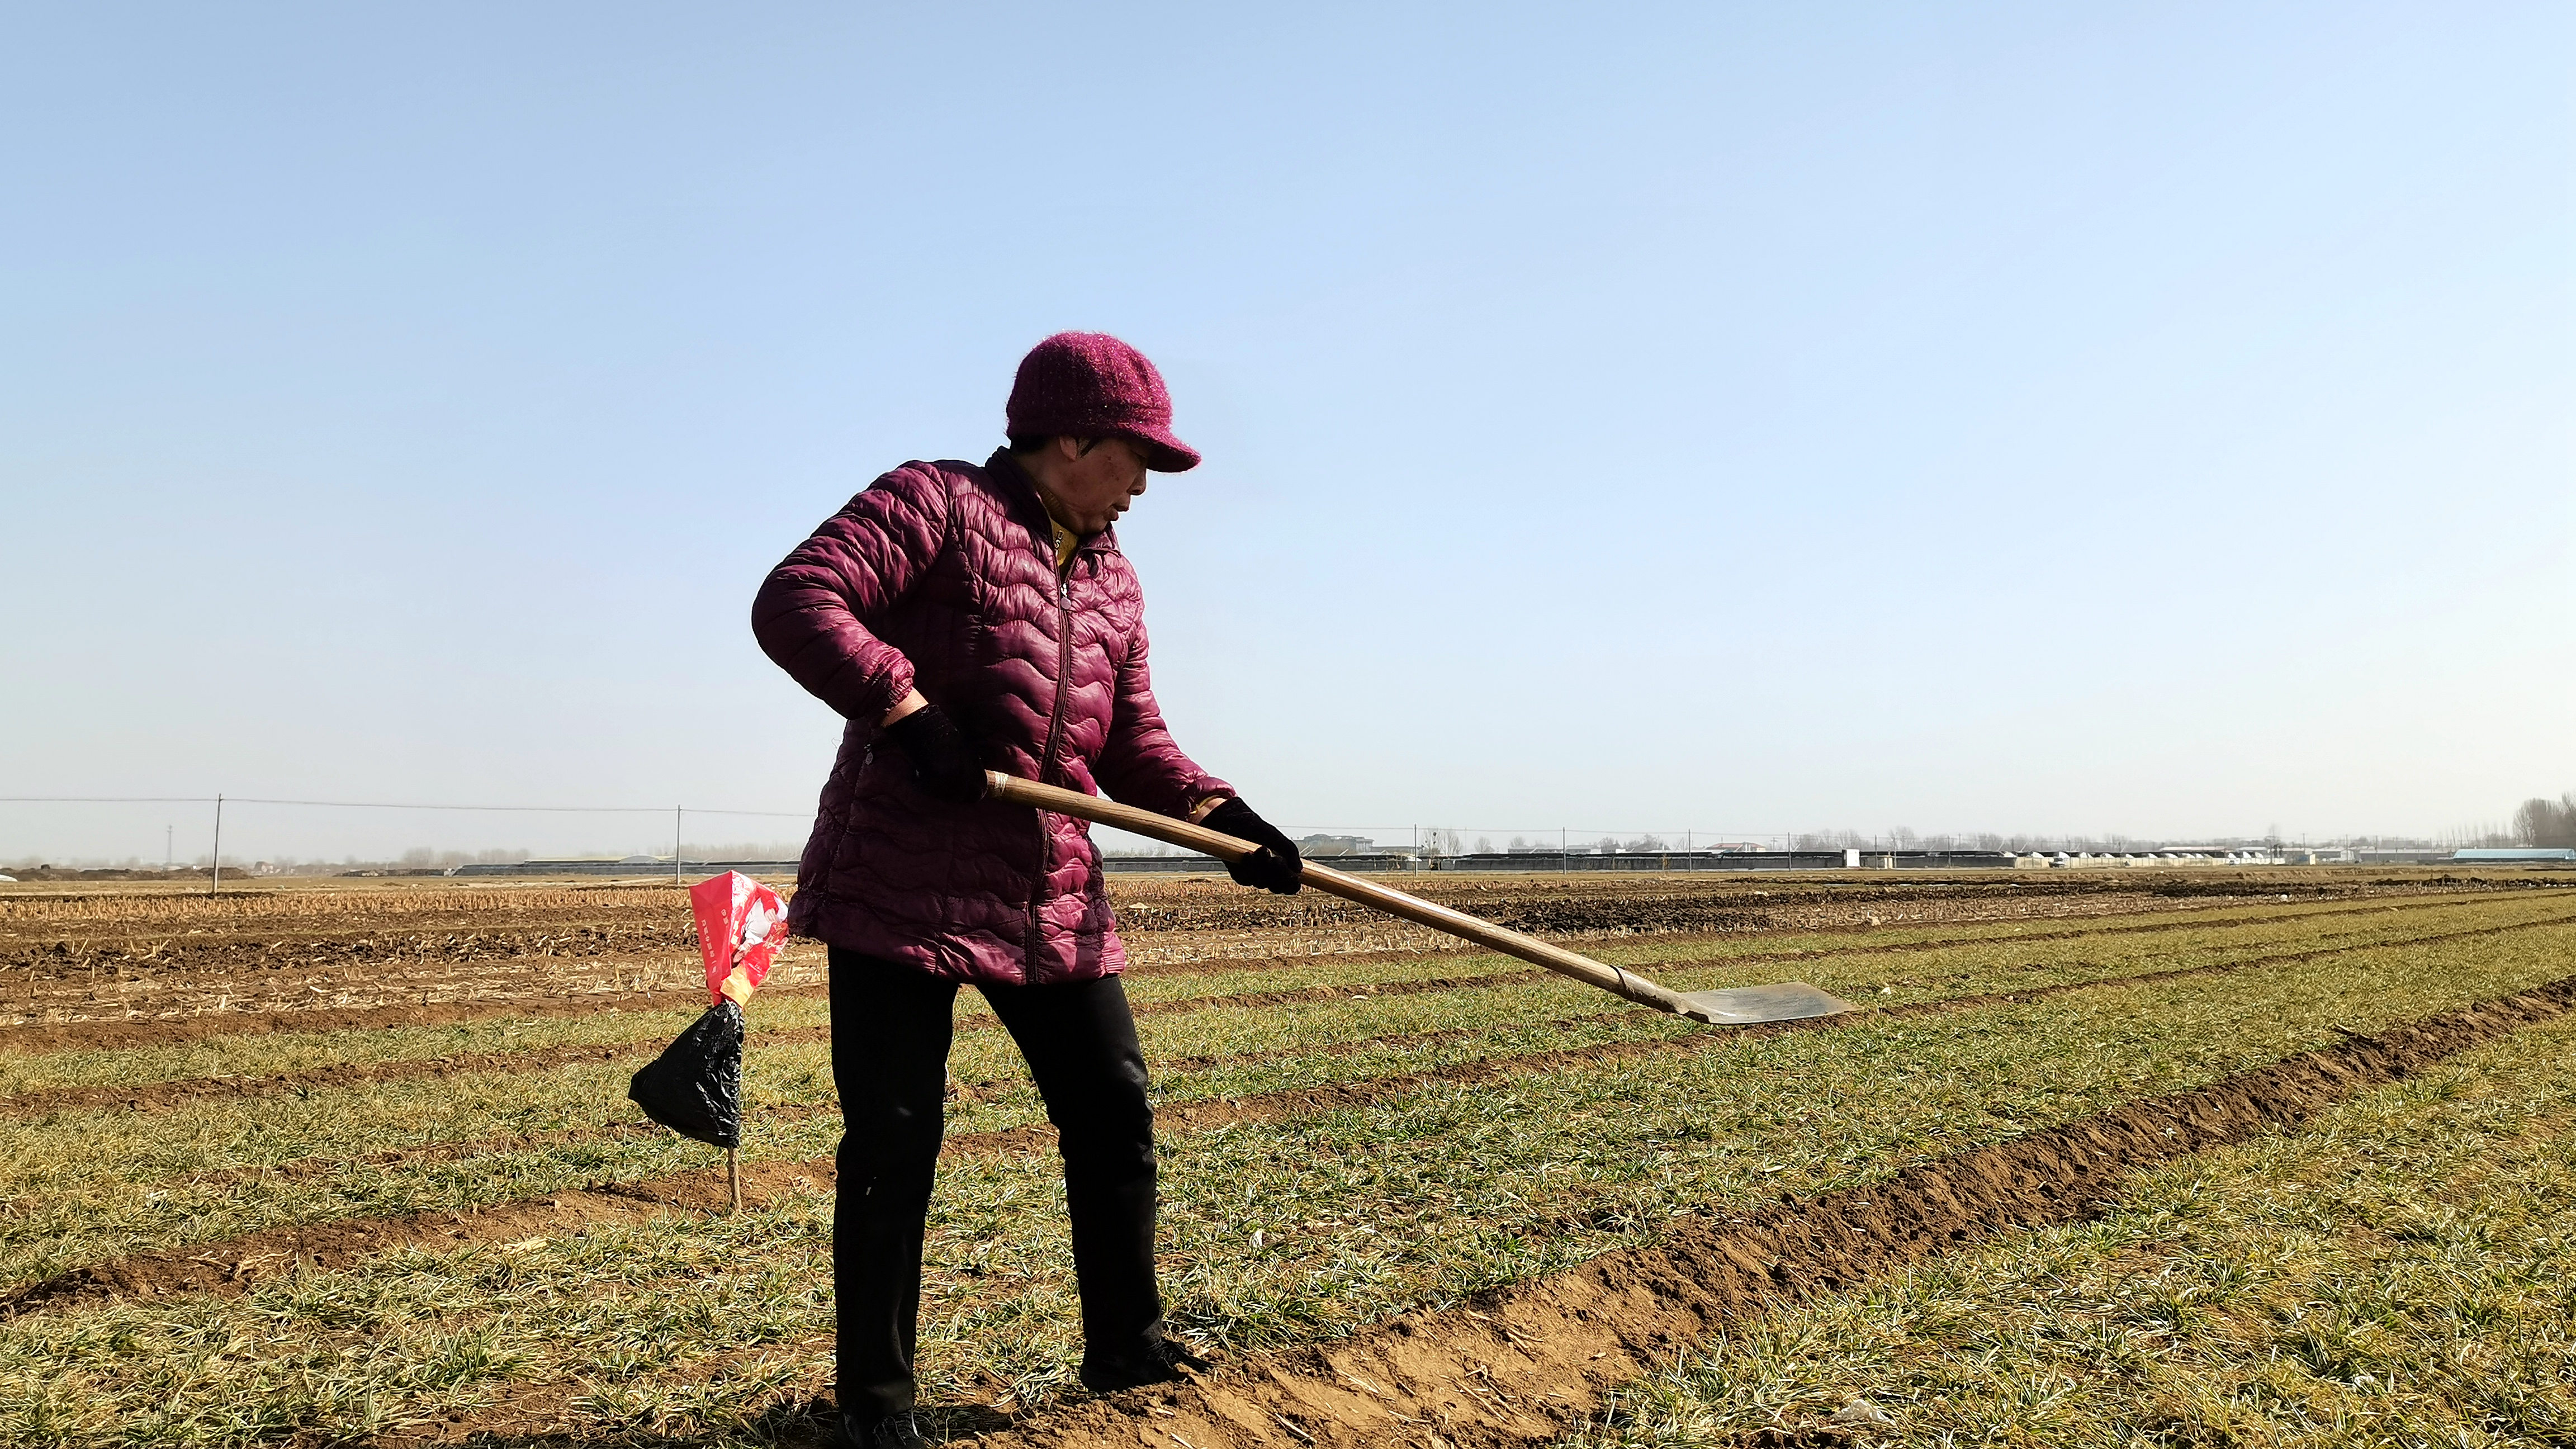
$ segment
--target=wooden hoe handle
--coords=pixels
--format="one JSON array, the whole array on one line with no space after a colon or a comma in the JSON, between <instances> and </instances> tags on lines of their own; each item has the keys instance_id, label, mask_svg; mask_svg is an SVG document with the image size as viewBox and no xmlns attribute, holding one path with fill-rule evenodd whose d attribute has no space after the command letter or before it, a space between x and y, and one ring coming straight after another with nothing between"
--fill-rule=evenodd
<instances>
[{"instance_id":1,"label":"wooden hoe handle","mask_svg":"<svg viewBox=\"0 0 2576 1449\"><path fill-rule=\"evenodd\" d=\"M1643 977L1432 902L1306 860L1301 864L1304 884L1512 956L1610 992L1637 1003L1680 1015L1695 1015L1683 996ZM1230 861L1261 848L1249 842L1198 825L1082 793L987 770L987 797L1088 820Z\"/></svg>"}]
</instances>

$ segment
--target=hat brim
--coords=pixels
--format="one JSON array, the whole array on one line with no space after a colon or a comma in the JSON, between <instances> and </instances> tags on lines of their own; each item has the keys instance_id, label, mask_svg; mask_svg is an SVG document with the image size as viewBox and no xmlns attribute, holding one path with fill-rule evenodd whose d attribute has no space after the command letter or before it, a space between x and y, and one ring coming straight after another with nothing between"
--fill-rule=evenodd
<instances>
[{"instance_id":1,"label":"hat brim","mask_svg":"<svg viewBox=\"0 0 2576 1449\"><path fill-rule=\"evenodd\" d=\"M1120 435L1141 446L1148 470L1173 473L1191 470L1202 461L1200 454L1164 429L1123 428L1118 430Z\"/></svg>"}]
</instances>

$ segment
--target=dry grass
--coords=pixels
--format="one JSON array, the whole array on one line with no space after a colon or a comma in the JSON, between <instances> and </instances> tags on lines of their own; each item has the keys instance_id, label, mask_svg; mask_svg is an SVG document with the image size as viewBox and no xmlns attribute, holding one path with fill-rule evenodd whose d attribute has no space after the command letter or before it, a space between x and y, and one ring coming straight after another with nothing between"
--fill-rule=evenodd
<instances>
[{"instance_id":1,"label":"dry grass","mask_svg":"<svg viewBox=\"0 0 2576 1449\"><path fill-rule=\"evenodd\" d=\"M2576 1443L2576 1022L2558 1021L2464 1056L2410 1082L2365 1094L2291 1133L2201 1155L2147 1176L2096 1222L2009 1237L1863 1293L1840 1296L1761 1321L1630 1394L1610 1425L1568 1441L1588 1449L1660 1449L1741 1444L1764 1429L1810 1430L1865 1399L1893 1419L1883 1439L1907 1444L2540 1446Z\"/></svg>"},{"instance_id":2,"label":"dry grass","mask_svg":"<svg viewBox=\"0 0 2576 1449\"><path fill-rule=\"evenodd\" d=\"M1309 1341L1649 1238L1675 1213L1869 1181L1911 1162L2207 1080L2302 1048L2565 974L2576 926L2432 944L2388 947L2189 980L2108 985L2075 994L1756 1040L1694 1033L1694 1047L1455 1086L1425 1085L1366 1106L1172 1137L1166 1144L1168 1277L1177 1321L1202 1342L1243 1347ZM108 1304L33 1315L0 1329L0 1416L7 1432L71 1443L213 1443L371 1433L460 1411L503 1426L519 1402L570 1415L588 1432L632 1431L751 1443L825 1377L827 1200L819 1191L728 1220L663 1219L537 1242L394 1254L346 1272L311 1273L232 1299ZM1038 1401L1063 1390L1075 1327L1058 1176L1049 1161L1007 1157L959 1162L945 1172L932 1226L922 1352L931 1395L944 1404ZM1276 1046L1338 1032L1342 1044L1172 1080L1167 1091L1252 1091L1389 1066L1354 1045L1385 1025L1394 998L1273 1020ZM1488 988L1449 994L1460 1024L1507 1019L1439 1046L1434 1062L1563 1040L1556 988ZM472 1195L515 1166L524 1188L571 1167L533 1153L496 1157L399 1191ZM1022 1089L961 1108L961 1127L1029 1120ZM764 1136L765 1152L821 1151L831 1129L812 1120ZM1007 1047L991 1038L961 1049L961 1070L1009 1080ZM273 1121L235 1131L218 1156L323 1129ZM245 1183L195 1197L186 1211L220 1215L231 1201L282 1203ZM1217 1022L1199 1043L1255 1041L1257 1021ZM1606 1034L1673 1024L1636 1014L1577 1027ZM2021 971L2027 944L1991 964ZM79 1232L75 1215L49 1219L50 1231ZM2071 951L2062 970L2101 966Z\"/></svg>"},{"instance_id":3,"label":"dry grass","mask_svg":"<svg viewBox=\"0 0 2576 1449\"><path fill-rule=\"evenodd\" d=\"M690 1017L682 1012L348 1034L324 1044L263 1037L185 1049L190 1064L302 1066L321 1060L412 1058L473 1050L641 1039L642 1048L528 1072L498 1071L211 1101L175 1111L73 1110L0 1123L0 1194L14 1209L0 1231L0 1281L22 1283L106 1256L326 1218L471 1207L681 1169L698 1160L698 1148L659 1133L639 1133L623 1085L636 1064ZM1139 982L1139 999L1201 1008L1147 1018L1144 1030L1165 1104L1309 1089L1591 1045L1702 1038L1703 1028L1609 1003L1597 993L1556 980L1378 997L1368 987L1407 976L1405 963L1323 964ZM1999 942L1804 962L1809 976L1862 999L1903 1003L2230 962L2296 945L2361 947L2391 938L2549 918L2546 901L2486 901L2388 920L2336 918L2340 930L2299 937L2297 923L2270 922L2094 940ZM821 1041L753 1039L751 1161L800 1160L827 1152L834 1137L827 1047ZM1042 1115L1007 1037L989 1025L960 1032L951 1071L978 1091L951 1107L952 1132L1022 1127ZM2421 959L2516 959L2536 941L2566 939L2567 927L2530 936L2487 937L2400 952ZM1321 985L1350 987L1350 995L1288 1006L1230 1007L1210 993ZM821 1000L789 996L755 1003L758 1029L771 1033L821 1024ZM1741 964L1661 971L1682 988L1741 983L1766 971ZM100 1073L159 1053L82 1053L76 1064ZM1503 971L1514 962L1441 963L1444 976ZM1644 945L1606 955L1654 957L1662 948Z\"/></svg>"}]
</instances>

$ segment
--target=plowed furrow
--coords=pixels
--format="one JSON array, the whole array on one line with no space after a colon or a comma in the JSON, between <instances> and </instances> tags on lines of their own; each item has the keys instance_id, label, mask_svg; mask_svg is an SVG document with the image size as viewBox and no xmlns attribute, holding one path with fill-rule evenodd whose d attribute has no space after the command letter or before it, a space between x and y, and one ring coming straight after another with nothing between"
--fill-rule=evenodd
<instances>
[{"instance_id":1,"label":"plowed furrow","mask_svg":"<svg viewBox=\"0 0 2576 1449\"><path fill-rule=\"evenodd\" d=\"M2206 1088L2131 1104L2047 1131L1906 1169L1884 1182L1782 1205L1750 1217L1690 1219L1653 1246L1610 1252L1562 1275L1484 1293L1447 1312L1408 1314L1338 1343L1253 1356L1187 1384L1073 1404L974 1441L988 1449L1074 1449L1172 1442L1204 1449L1301 1448L1431 1442L1463 1449L1515 1449L1554 1442L1616 1389L1710 1335L1787 1300L1842 1289L1983 1235L2088 1216L2134 1171L2297 1123L2339 1100L2576 1006L2576 976L2528 993L2417 1021L2226 1078Z\"/></svg>"}]
</instances>

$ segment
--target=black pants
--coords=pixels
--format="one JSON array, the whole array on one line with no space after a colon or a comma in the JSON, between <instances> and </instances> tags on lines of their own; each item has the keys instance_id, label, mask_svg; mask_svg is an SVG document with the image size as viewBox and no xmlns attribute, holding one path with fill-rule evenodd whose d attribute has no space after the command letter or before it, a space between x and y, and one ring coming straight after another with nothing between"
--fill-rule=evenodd
<instances>
[{"instance_id":1,"label":"black pants","mask_svg":"<svg viewBox=\"0 0 2576 1449\"><path fill-rule=\"evenodd\" d=\"M838 1151L834 1238L840 1407L879 1416L911 1409L915 1394L913 1367L925 1222L943 1130L943 1104L956 984L852 950L829 950L832 1064L846 1129ZM1086 983L979 987L1026 1059L1060 1139L1088 1365L1109 1368L1147 1356L1163 1330L1154 1267L1156 1176L1146 1070L1122 983L1114 976Z\"/></svg>"}]
</instances>

